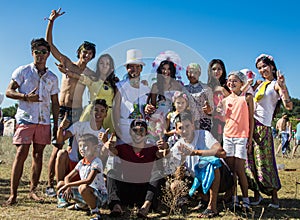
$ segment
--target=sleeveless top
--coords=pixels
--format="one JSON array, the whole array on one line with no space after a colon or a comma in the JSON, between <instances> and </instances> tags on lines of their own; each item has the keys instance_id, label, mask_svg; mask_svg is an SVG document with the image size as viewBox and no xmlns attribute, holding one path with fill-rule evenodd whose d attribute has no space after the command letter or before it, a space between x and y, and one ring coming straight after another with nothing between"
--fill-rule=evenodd
<instances>
[{"instance_id":1,"label":"sleeveless top","mask_svg":"<svg viewBox=\"0 0 300 220\"><path fill-rule=\"evenodd\" d=\"M271 123L273 119L273 114L277 103L280 98L280 95L276 92L274 88L276 81L277 80L273 80L267 87L265 91L265 93L262 99L258 102L254 102L255 107L254 110L254 118L264 125L270 127L271 127ZM262 84L256 89L255 93L257 92Z\"/></svg>"},{"instance_id":2,"label":"sleeveless top","mask_svg":"<svg viewBox=\"0 0 300 220\"><path fill-rule=\"evenodd\" d=\"M239 96L235 97L229 96L225 98L225 116L226 120L224 128L224 135L227 137L244 138L248 138L249 136L249 115L248 106L246 101L245 96Z\"/></svg>"}]
</instances>

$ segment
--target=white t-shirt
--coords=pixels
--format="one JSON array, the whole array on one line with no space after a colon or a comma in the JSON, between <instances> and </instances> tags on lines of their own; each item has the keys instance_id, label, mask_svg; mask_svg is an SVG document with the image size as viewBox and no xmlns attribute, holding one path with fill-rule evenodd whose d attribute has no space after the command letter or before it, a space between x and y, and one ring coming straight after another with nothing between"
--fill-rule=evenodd
<instances>
[{"instance_id":1,"label":"white t-shirt","mask_svg":"<svg viewBox=\"0 0 300 220\"><path fill-rule=\"evenodd\" d=\"M70 161L71 160L75 162L79 161L78 154L78 141L80 137L84 134L91 134L97 137L98 137L99 133L101 132L105 132L105 130L102 126L100 130L93 130L90 125L90 121L81 122L79 121L71 125L67 130L71 132L73 134L74 138L71 151L69 154ZM98 145L100 150L103 145L102 141L99 138L99 143Z\"/></svg>"},{"instance_id":2,"label":"white t-shirt","mask_svg":"<svg viewBox=\"0 0 300 220\"><path fill-rule=\"evenodd\" d=\"M207 150L211 149L212 146L217 143L217 141L209 131L205 130L195 130L194 133L194 138L192 142L193 143L186 143L183 138L179 139L178 141L171 150L172 155L179 160L181 160L181 155L179 150L178 149L178 145L179 147L180 143L184 144L190 148L196 150ZM188 169L194 172L194 167L198 162L201 157L202 156L187 156L186 159L186 164Z\"/></svg>"},{"instance_id":3,"label":"white t-shirt","mask_svg":"<svg viewBox=\"0 0 300 220\"><path fill-rule=\"evenodd\" d=\"M19 85L18 91L24 94L28 94L36 88L35 94L38 94L40 102L31 102L19 100L19 106L17 112L15 116L17 123L22 123L26 122L35 124L39 124L50 125L51 100L51 96L59 93L58 83L58 79L56 75L47 69L45 73L40 77L38 71L33 63L23 66L21 66L14 71L12 75L12 79Z\"/></svg>"},{"instance_id":4,"label":"white t-shirt","mask_svg":"<svg viewBox=\"0 0 300 220\"><path fill-rule=\"evenodd\" d=\"M121 96L120 111L120 118L119 125L122 135L118 134L123 142L128 143L132 142L129 132L130 125L131 123L137 115L136 113L140 113L142 114L142 118L144 118L143 111L143 109L146 104L147 99L150 92L150 88L141 83L140 84L139 88L135 88L131 86L129 80L127 79L116 84Z\"/></svg>"},{"instance_id":5,"label":"white t-shirt","mask_svg":"<svg viewBox=\"0 0 300 220\"><path fill-rule=\"evenodd\" d=\"M90 164L84 164L83 159L79 161L75 168L79 173L81 180L83 179L87 179L88 176L92 170L98 170L98 173L93 181L89 186L100 191L104 194L107 194L107 190L106 188L104 179L103 174L103 165L101 160L97 157L94 157L96 158L92 160Z\"/></svg>"}]
</instances>

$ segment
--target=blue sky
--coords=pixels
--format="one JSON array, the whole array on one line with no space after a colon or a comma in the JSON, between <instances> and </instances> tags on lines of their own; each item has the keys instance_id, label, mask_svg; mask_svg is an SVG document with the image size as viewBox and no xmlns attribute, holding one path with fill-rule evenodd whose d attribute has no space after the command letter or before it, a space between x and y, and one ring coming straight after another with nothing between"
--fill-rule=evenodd
<instances>
[{"instance_id":1,"label":"blue sky","mask_svg":"<svg viewBox=\"0 0 300 220\"><path fill-rule=\"evenodd\" d=\"M11 0L9 1L0 1L1 12L0 19L1 34L0 39L0 72L1 76L0 85L0 93L4 93L10 80L13 70L19 66L32 62L30 47L30 42L32 38L44 37L47 23L43 18L48 17L52 9L61 8L67 13L56 20L53 33L56 46L65 54L76 62L76 49L85 40L93 42L97 45L97 56L106 51L114 50L113 57L118 60L117 65L125 61L126 48L140 47L147 57L153 57L161 51L172 50L179 54L185 66L189 62L197 62L199 57L208 62L214 58L221 58L225 63L227 72L244 68L252 69L257 73L255 66L255 58L262 53L267 53L273 56L278 68L285 74L288 87L292 97L300 98L300 90L298 77L300 54L300 15L298 11L300 4L296 1L235 1L165 0L142 1L138 0L107 0L63 1ZM48 61L48 67L60 77L60 73L54 65L55 60L51 56ZM14 104L14 100L6 98L0 107L7 107ZM203 69L201 79L205 83L207 74L205 63L201 63ZM126 71L120 67L118 74L122 75ZM189 50L181 49L182 45ZM180 75L186 75L183 71Z\"/></svg>"}]
</instances>

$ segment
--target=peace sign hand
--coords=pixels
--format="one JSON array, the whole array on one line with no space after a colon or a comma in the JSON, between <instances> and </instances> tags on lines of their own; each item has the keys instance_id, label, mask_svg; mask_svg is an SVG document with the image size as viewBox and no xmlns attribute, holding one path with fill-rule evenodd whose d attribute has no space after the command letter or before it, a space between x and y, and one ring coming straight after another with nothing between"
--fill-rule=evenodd
<instances>
[{"instance_id":1,"label":"peace sign hand","mask_svg":"<svg viewBox=\"0 0 300 220\"><path fill-rule=\"evenodd\" d=\"M280 88L284 90L286 89L285 78L283 74L282 74L280 70L277 70L276 75L277 73L277 83Z\"/></svg>"},{"instance_id":2,"label":"peace sign hand","mask_svg":"<svg viewBox=\"0 0 300 220\"><path fill-rule=\"evenodd\" d=\"M48 19L49 21L53 21L60 16L64 14L65 14L65 12L61 12L61 8L57 9L59 10L52 10L50 15Z\"/></svg>"}]
</instances>

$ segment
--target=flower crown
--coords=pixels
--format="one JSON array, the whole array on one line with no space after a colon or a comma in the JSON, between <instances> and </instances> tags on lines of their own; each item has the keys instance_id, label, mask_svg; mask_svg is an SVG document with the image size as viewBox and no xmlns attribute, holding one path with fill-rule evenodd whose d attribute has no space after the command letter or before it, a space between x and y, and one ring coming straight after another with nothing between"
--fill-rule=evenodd
<instances>
[{"instance_id":1,"label":"flower crown","mask_svg":"<svg viewBox=\"0 0 300 220\"><path fill-rule=\"evenodd\" d=\"M184 98L188 103L188 98L187 94L179 91L176 91L173 96L172 99L172 100L174 103L176 99L180 97Z\"/></svg>"},{"instance_id":2,"label":"flower crown","mask_svg":"<svg viewBox=\"0 0 300 220\"><path fill-rule=\"evenodd\" d=\"M267 58L271 61L273 61L274 60L272 56L270 55L264 54L259 55L256 59L255 62L256 63L257 63L259 59L267 57L265 58Z\"/></svg>"}]
</instances>

